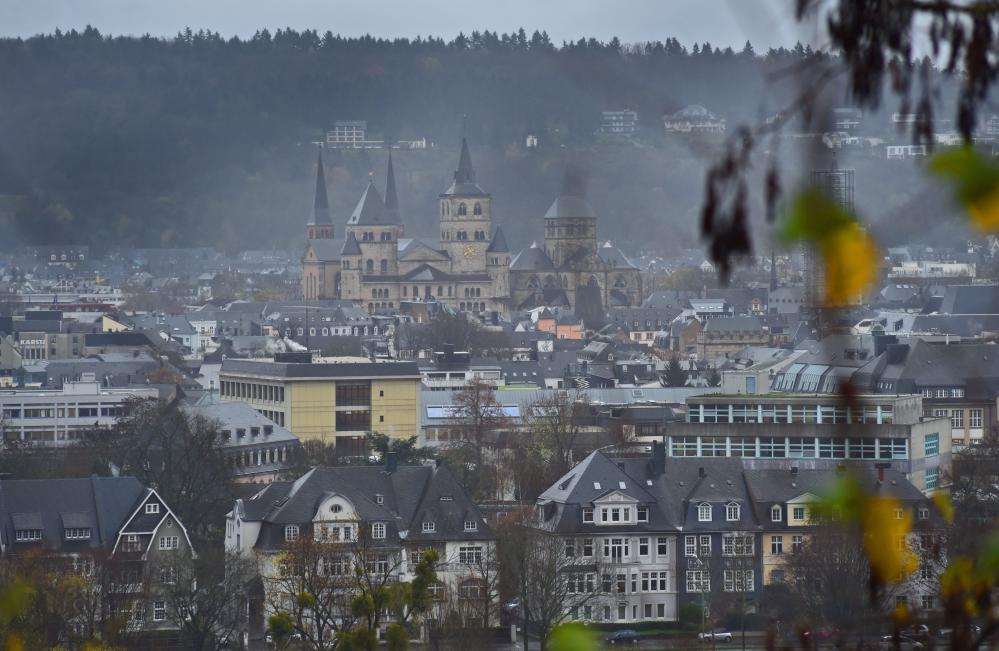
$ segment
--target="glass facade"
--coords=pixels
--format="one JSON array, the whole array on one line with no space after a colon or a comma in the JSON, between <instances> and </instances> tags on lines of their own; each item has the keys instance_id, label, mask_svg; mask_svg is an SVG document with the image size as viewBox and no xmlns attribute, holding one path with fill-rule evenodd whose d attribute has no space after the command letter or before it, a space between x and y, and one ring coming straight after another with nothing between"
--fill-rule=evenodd
<instances>
[{"instance_id":1,"label":"glass facade","mask_svg":"<svg viewBox=\"0 0 999 651\"><path fill-rule=\"evenodd\" d=\"M904 438L773 437L705 436L674 436L669 439L668 453L674 457L736 457L769 459L780 458L823 459L863 459L908 460L910 456L908 440Z\"/></svg>"}]
</instances>

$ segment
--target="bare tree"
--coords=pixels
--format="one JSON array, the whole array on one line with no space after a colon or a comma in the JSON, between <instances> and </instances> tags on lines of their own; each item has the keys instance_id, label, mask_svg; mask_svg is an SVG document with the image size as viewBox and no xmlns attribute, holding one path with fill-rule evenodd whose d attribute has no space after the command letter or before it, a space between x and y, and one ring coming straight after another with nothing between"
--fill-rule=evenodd
<instances>
[{"instance_id":1,"label":"bare tree","mask_svg":"<svg viewBox=\"0 0 999 651\"><path fill-rule=\"evenodd\" d=\"M546 488L572 468L581 434L584 430L588 415L589 404L585 395L575 391L559 391L540 398L523 409L522 420L526 428L516 434L509 455L512 465L511 472L517 487L520 500L531 501Z\"/></svg>"},{"instance_id":2,"label":"bare tree","mask_svg":"<svg viewBox=\"0 0 999 651\"><path fill-rule=\"evenodd\" d=\"M491 450L495 451L494 440L499 431L510 426L510 421L496 397L493 386L476 378L467 383L463 389L454 395L449 427L452 441L444 449L443 456L451 462L461 482L476 500L495 498L500 491L499 463L486 463Z\"/></svg>"}]
</instances>

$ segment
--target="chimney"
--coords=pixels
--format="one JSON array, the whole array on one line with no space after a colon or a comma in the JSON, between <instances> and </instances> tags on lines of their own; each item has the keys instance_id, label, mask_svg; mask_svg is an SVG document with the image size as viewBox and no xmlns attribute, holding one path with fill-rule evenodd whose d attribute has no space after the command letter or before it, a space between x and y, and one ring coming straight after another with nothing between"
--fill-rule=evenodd
<instances>
[{"instance_id":1,"label":"chimney","mask_svg":"<svg viewBox=\"0 0 999 651\"><path fill-rule=\"evenodd\" d=\"M704 467L699 467L698 471L699 473L699 477L703 478L706 477L706 472Z\"/></svg>"},{"instance_id":2,"label":"chimney","mask_svg":"<svg viewBox=\"0 0 999 651\"><path fill-rule=\"evenodd\" d=\"M884 479L884 472L886 468L890 467L890 464L886 463L876 463L875 466L877 468L878 478L878 484L883 483Z\"/></svg>"},{"instance_id":3,"label":"chimney","mask_svg":"<svg viewBox=\"0 0 999 651\"><path fill-rule=\"evenodd\" d=\"M658 476L664 474L665 470L665 444L662 442L654 442L652 448L652 469L653 475Z\"/></svg>"},{"instance_id":4,"label":"chimney","mask_svg":"<svg viewBox=\"0 0 999 651\"><path fill-rule=\"evenodd\" d=\"M397 458L396 453L391 451L385 453L385 472L390 474L395 472L397 469Z\"/></svg>"}]
</instances>

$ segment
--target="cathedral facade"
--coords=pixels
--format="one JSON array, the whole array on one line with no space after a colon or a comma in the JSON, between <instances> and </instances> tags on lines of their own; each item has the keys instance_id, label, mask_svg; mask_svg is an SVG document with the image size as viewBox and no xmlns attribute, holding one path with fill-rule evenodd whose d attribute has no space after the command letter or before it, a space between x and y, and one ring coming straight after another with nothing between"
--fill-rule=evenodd
<instances>
[{"instance_id":1,"label":"cathedral facade","mask_svg":"<svg viewBox=\"0 0 999 651\"><path fill-rule=\"evenodd\" d=\"M451 184L439 197L440 240L433 244L405 236L390 152L384 198L371 180L347 221L344 235L339 239L330 214L321 151L318 160L313 208L306 230L307 241L303 259L303 295L306 300L338 299L351 301L372 311L393 310L406 301L438 301L458 311L480 312L494 310L507 317L511 310L546 305L575 307L578 300L598 300L604 306L640 304L641 280L638 269L609 242L598 248L596 238L596 215L582 196L566 186L545 216L545 248L533 245L513 258L501 228L492 226L491 197L477 184L467 144L463 137L458 165Z\"/></svg>"}]
</instances>

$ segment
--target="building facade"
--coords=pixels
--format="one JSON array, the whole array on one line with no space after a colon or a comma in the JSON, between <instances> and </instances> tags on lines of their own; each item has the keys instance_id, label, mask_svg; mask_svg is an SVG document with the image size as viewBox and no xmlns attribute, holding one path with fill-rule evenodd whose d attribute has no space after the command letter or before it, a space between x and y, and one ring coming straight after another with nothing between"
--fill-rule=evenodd
<instances>
[{"instance_id":1,"label":"building facade","mask_svg":"<svg viewBox=\"0 0 999 651\"><path fill-rule=\"evenodd\" d=\"M303 441L314 440L335 444L346 453L366 454L363 438L367 433L380 432L394 438L407 438L418 434L421 375L414 362L316 362L306 353L302 361L280 361L299 358L278 356L278 361L225 359L219 375L221 401L243 401Z\"/></svg>"}]
</instances>

